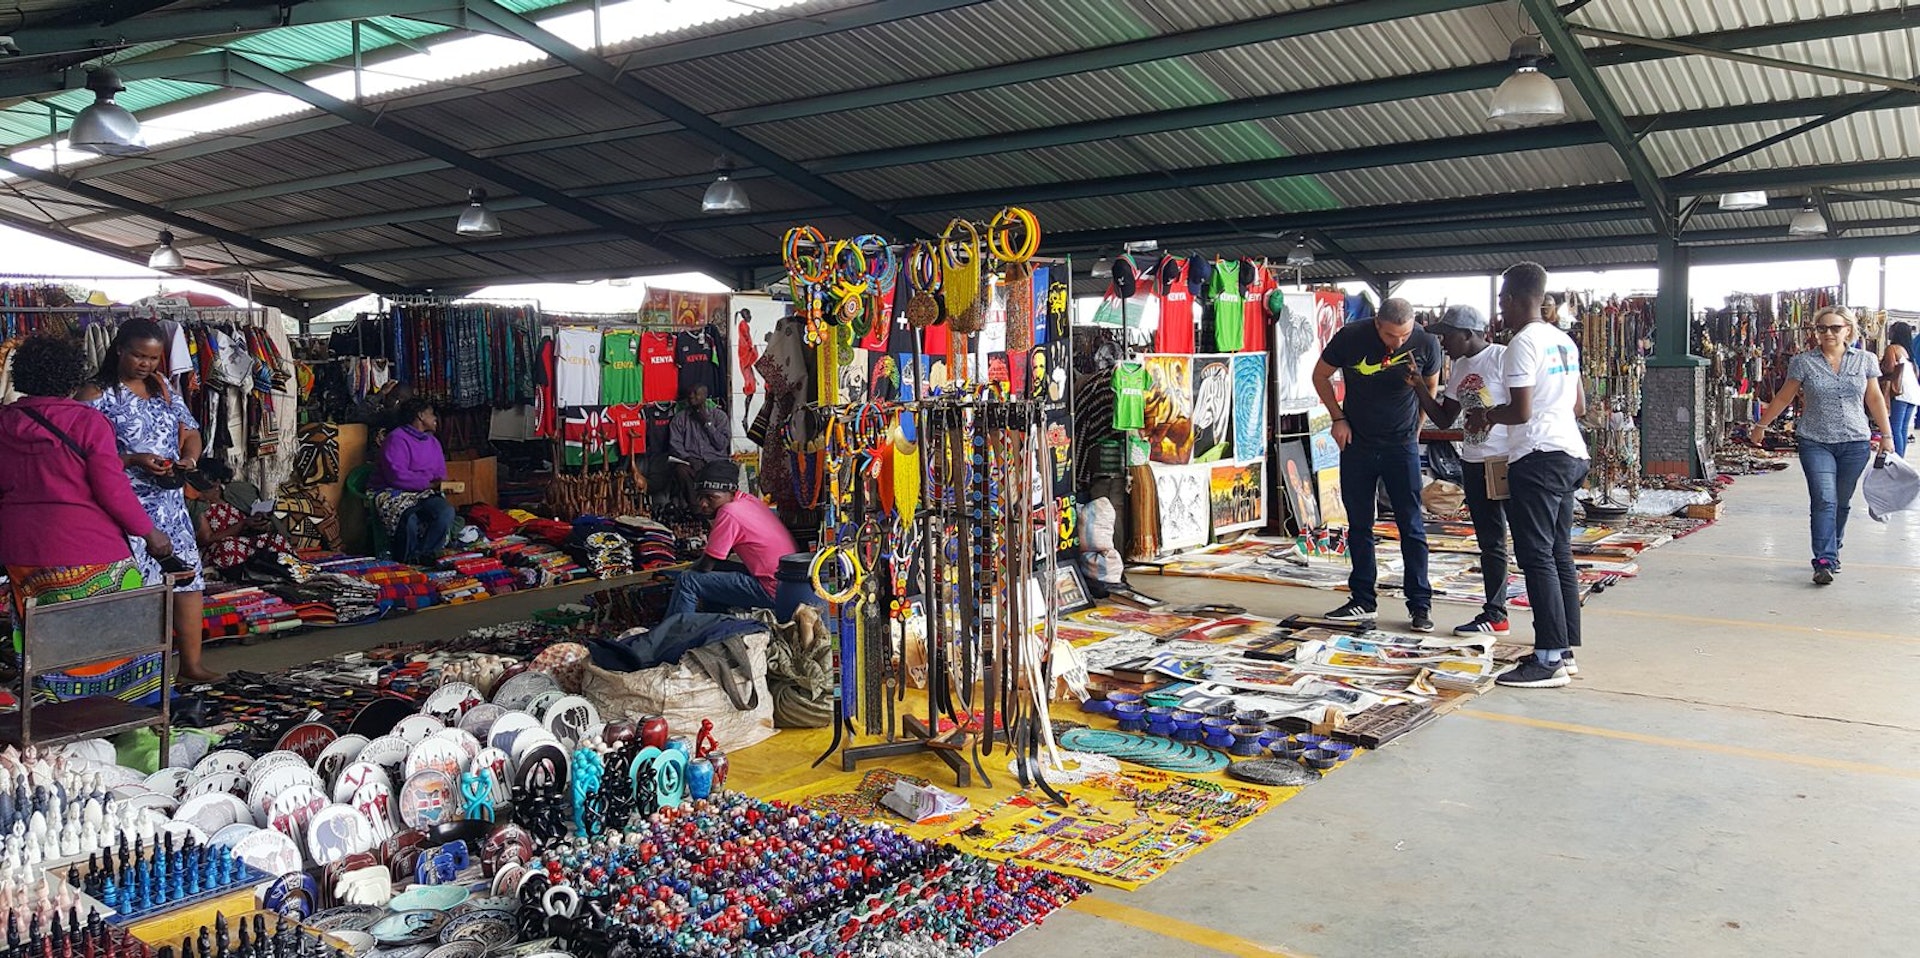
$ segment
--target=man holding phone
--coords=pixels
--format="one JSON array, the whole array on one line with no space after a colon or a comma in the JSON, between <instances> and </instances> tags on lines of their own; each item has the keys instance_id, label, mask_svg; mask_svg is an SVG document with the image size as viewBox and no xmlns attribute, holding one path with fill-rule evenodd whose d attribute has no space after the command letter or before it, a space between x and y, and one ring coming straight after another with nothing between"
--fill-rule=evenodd
<instances>
[{"instance_id":1,"label":"man holding phone","mask_svg":"<svg viewBox=\"0 0 1920 958\"><path fill-rule=\"evenodd\" d=\"M1507 426L1483 424L1479 429L1464 430L1460 453L1463 468L1462 484L1477 543L1485 593L1482 612L1470 622L1453 629L1455 636L1506 636L1509 632L1506 592L1508 569L1505 473L1508 437ZM1443 396L1437 400L1424 390L1415 389L1423 410L1436 426L1443 429L1452 426L1464 411L1483 410L1508 401L1502 363L1506 347L1488 341L1488 320L1478 309L1463 304L1448 307L1439 320L1428 326L1451 362ZM1497 499L1491 484L1498 482ZM1409 368L1409 380L1418 374Z\"/></svg>"}]
</instances>

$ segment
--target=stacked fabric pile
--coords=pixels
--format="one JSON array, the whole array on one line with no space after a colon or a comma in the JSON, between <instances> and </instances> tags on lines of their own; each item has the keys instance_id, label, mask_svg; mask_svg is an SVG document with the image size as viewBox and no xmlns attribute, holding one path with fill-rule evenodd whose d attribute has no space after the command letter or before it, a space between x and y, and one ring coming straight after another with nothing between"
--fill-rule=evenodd
<instances>
[{"instance_id":1,"label":"stacked fabric pile","mask_svg":"<svg viewBox=\"0 0 1920 958\"><path fill-rule=\"evenodd\" d=\"M204 617L208 637L229 637L251 634L263 634L297 628L303 623L297 612L283 598L259 588L242 588L213 595L206 600Z\"/></svg>"},{"instance_id":2,"label":"stacked fabric pile","mask_svg":"<svg viewBox=\"0 0 1920 958\"><path fill-rule=\"evenodd\" d=\"M346 557L317 563L323 571L353 576L364 580L378 589L378 601L382 608L400 608L416 610L431 606L437 600L438 592L424 573L417 569L380 559L357 557Z\"/></svg>"},{"instance_id":3,"label":"stacked fabric pile","mask_svg":"<svg viewBox=\"0 0 1920 958\"><path fill-rule=\"evenodd\" d=\"M533 542L516 536L494 542L490 548L494 556L507 566L517 571L524 587L535 588L564 584L587 576L588 572L564 552L545 543Z\"/></svg>"},{"instance_id":4,"label":"stacked fabric pile","mask_svg":"<svg viewBox=\"0 0 1920 958\"><path fill-rule=\"evenodd\" d=\"M442 559L440 565L443 570L450 570L478 580L486 589L489 594L495 596L515 591L517 587L517 580L513 573L497 558L480 551L469 551L446 556Z\"/></svg>"},{"instance_id":5,"label":"stacked fabric pile","mask_svg":"<svg viewBox=\"0 0 1920 958\"><path fill-rule=\"evenodd\" d=\"M299 582L287 582L266 586L268 590L288 601L303 622L315 625L352 624L379 616L380 588L362 579L338 573L317 573Z\"/></svg>"},{"instance_id":6,"label":"stacked fabric pile","mask_svg":"<svg viewBox=\"0 0 1920 958\"><path fill-rule=\"evenodd\" d=\"M477 579L455 571L437 571L426 574L438 597L438 601L443 604L454 605L486 600L492 598L486 587Z\"/></svg>"}]
</instances>

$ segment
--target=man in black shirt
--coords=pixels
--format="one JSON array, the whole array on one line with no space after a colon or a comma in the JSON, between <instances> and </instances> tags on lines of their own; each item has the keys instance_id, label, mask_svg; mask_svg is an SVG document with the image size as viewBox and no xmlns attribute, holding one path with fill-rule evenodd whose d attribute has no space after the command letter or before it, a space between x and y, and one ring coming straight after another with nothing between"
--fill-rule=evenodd
<instances>
[{"instance_id":1,"label":"man in black shirt","mask_svg":"<svg viewBox=\"0 0 1920 958\"><path fill-rule=\"evenodd\" d=\"M1420 502L1421 478L1418 429L1421 408L1414 390L1422 387L1430 396L1437 387L1443 356L1437 339L1415 325L1412 306L1404 299L1389 299L1373 320L1346 325L1330 339L1312 373L1315 389L1333 416L1332 436L1341 448L1341 495L1349 520L1350 600L1326 617L1344 621L1373 621L1377 612L1377 572L1374 527L1377 488L1384 483L1399 533L1404 566L1404 588L1413 631L1432 632L1431 591L1428 575L1428 548ZM1336 399L1331 376L1340 371L1345 385L1344 404Z\"/></svg>"}]
</instances>

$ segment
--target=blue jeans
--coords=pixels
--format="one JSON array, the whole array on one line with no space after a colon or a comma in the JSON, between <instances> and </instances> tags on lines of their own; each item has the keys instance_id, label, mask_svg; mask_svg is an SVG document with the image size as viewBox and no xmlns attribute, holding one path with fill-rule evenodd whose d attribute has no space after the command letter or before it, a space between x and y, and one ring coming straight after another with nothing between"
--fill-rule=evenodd
<instances>
[{"instance_id":1,"label":"blue jeans","mask_svg":"<svg viewBox=\"0 0 1920 958\"><path fill-rule=\"evenodd\" d=\"M1462 461L1462 483L1468 508L1475 530L1485 590L1484 614L1502 620L1507 618L1507 584L1509 569L1507 541L1508 533L1505 501L1488 499L1486 487L1486 467L1484 463Z\"/></svg>"},{"instance_id":2,"label":"blue jeans","mask_svg":"<svg viewBox=\"0 0 1920 958\"><path fill-rule=\"evenodd\" d=\"M773 609L776 604L759 579L747 573L723 571L689 571L680 573L666 609L667 616L706 611L725 611L737 608Z\"/></svg>"},{"instance_id":3,"label":"blue jeans","mask_svg":"<svg viewBox=\"0 0 1920 958\"><path fill-rule=\"evenodd\" d=\"M1904 458L1908 442L1908 436L1917 408L1916 404L1895 399L1891 404L1890 413L1892 437L1896 456Z\"/></svg>"},{"instance_id":4,"label":"blue jeans","mask_svg":"<svg viewBox=\"0 0 1920 958\"><path fill-rule=\"evenodd\" d=\"M1420 454L1417 446L1365 446L1355 441L1340 453L1341 497L1349 518L1349 556L1353 565L1348 582L1351 600L1369 609L1378 608L1376 544L1373 529L1376 513L1376 490L1383 484L1395 515L1404 567L1404 591L1409 611L1430 612L1433 597L1428 574L1428 545L1420 499Z\"/></svg>"},{"instance_id":5,"label":"blue jeans","mask_svg":"<svg viewBox=\"0 0 1920 958\"><path fill-rule=\"evenodd\" d=\"M434 559L446 544L456 517L455 508L442 496L432 496L418 503L402 514L398 527L399 541L394 550L397 561L413 564L426 564Z\"/></svg>"},{"instance_id":6,"label":"blue jeans","mask_svg":"<svg viewBox=\"0 0 1920 958\"><path fill-rule=\"evenodd\" d=\"M1870 444L1865 440L1835 443L1824 443L1803 439L1797 444L1810 498L1810 523L1813 564L1816 568L1838 562L1851 502L1871 456Z\"/></svg>"},{"instance_id":7,"label":"blue jeans","mask_svg":"<svg viewBox=\"0 0 1920 958\"><path fill-rule=\"evenodd\" d=\"M1557 451L1535 451L1510 464L1507 516L1512 528L1515 557L1523 573L1534 626L1535 650L1560 650L1581 645L1580 582L1569 544L1577 489L1589 470L1590 461Z\"/></svg>"}]
</instances>

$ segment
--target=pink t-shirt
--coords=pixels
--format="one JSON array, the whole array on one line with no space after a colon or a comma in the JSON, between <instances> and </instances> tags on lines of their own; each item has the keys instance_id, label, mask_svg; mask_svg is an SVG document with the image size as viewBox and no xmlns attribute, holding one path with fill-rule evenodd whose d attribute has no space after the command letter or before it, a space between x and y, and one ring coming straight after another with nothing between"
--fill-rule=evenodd
<instances>
[{"instance_id":1,"label":"pink t-shirt","mask_svg":"<svg viewBox=\"0 0 1920 958\"><path fill-rule=\"evenodd\" d=\"M776 571L781 558L798 551L795 541L772 509L759 499L744 493L737 493L733 501L720 508L716 514L706 548L706 556L722 561L735 553L741 562L765 587L770 597L777 589Z\"/></svg>"}]
</instances>

